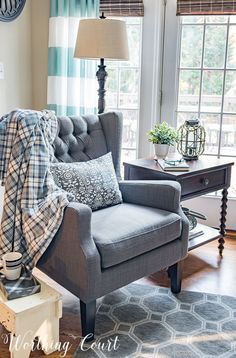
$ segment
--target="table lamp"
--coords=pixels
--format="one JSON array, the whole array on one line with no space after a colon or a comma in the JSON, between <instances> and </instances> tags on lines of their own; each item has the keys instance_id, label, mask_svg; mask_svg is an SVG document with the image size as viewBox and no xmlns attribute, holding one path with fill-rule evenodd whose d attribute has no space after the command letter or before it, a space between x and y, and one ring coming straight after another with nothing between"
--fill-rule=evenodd
<instances>
[{"instance_id":1,"label":"table lamp","mask_svg":"<svg viewBox=\"0 0 236 358\"><path fill-rule=\"evenodd\" d=\"M96 74L99 85L98 94L98 113L100 114L104 112L105 108L105 83L107 76L106 67L104 64L104 59L115 60L129 60L128 40L127 38L126 23L120 20L108 19L103 15L98 19L84 19L80 20L75 48L74 57L82 59L100 59L100 63L98 66L98 70Z\"/></svg>"}]
</instances>

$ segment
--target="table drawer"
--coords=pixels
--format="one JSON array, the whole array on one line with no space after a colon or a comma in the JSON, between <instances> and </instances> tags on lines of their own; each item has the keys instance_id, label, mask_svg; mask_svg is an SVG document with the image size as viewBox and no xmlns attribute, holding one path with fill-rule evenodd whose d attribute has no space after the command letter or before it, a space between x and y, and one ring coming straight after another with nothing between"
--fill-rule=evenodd
<instances>
[{"instance_id":1,"label":"table drawer","mask_svg":"<svg viewBox=\"0 0 236 358\"><path fill-rule=\"evenodd\" d=\"M182 189L182 196L195 193L203 194L206 192L208 193L212 191L220 189L224 187L226 182L226 169L221 169L221 170L205 173L188 177L185 177L183 181L181 180L179 181L181 185Z\"/></svg>"}]
</instances>

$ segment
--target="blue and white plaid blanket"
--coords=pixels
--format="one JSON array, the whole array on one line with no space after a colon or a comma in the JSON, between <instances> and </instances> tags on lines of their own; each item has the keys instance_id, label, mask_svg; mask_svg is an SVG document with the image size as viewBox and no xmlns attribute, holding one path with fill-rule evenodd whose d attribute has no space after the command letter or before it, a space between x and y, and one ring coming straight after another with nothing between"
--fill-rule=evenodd
<instances>
[{"instance_id":1,"label":"blue and white plaid blanket","mask_svg":"<svg viewBox=\"0 0 236 358\"><path fill-rule=\"evenodd\" d=\"M5 187L4 205L0 233L0 257L5 253L12 251L20 251L23 255L23 263L30 268L33 268L38 260L47 248L59 228L63 218L64 209L73 198L72 196L58 188L55 184L49 170L50 163L54 156L52 144L57 134L57 119L52 111L44 111L16 110L5 116L0 119L0 181Z\"/></svg>"}]
</instances>

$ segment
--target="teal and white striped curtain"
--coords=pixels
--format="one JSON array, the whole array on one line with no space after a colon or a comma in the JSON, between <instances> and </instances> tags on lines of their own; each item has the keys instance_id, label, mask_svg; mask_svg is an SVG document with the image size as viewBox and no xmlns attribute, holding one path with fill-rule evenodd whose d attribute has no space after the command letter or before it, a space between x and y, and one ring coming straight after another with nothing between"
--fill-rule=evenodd
<instances>
[{"instance_id":1,"label":"teal and white striped curtain","mask_svg":"<svg viewBox=\"0 0 236 358\"><path fill-rule=\"evenodd\" d=\"M49 33L48 66L48 89L47 98L48 108L55 111L57 115L71 115L89 113L96 113L97 109L97 89L98 85L96 80L97 62L90 60L81 60L73 58L75 45L77 34L78 26L80 18L98 17L99 11L99 0L51 0L50 5Z\"/></svg>"}]
</instances>

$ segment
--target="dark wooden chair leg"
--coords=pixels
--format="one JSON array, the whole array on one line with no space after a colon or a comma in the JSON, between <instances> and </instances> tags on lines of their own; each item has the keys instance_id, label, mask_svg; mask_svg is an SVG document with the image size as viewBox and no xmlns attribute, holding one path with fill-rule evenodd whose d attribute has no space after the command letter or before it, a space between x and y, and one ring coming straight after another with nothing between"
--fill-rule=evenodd
<instances>
[{"instance_id":1,"label":"dark wooden chair leg","mask_svg":"<svg viewBox=\"0 0 236 358\"><path fill-rule=\"evenodd\" d=\"M182 262L178 262L168 268L168 272L171 282L171 291L174 293L179 293L181 290L182 271Z\"/></svg>"},{"instance_id":2,"label":"dark wooden chair leg","mask_svg":"<svg viewBox=\"0 0 236 358\"><path fill-rule=\"evenodd\" d=\"M84 302L80 300L81 323L82 331L82 335L83 337L87 337L85 342L91 341L94 339L95 327L96 307L96 300L92 301L88 303L84 303Z\"/></svg>"}]
</instances>

